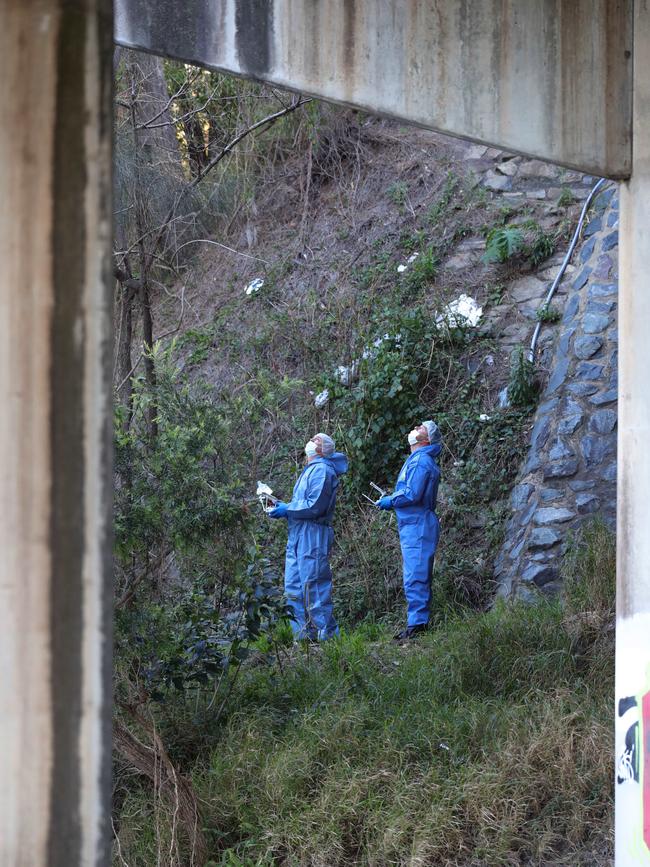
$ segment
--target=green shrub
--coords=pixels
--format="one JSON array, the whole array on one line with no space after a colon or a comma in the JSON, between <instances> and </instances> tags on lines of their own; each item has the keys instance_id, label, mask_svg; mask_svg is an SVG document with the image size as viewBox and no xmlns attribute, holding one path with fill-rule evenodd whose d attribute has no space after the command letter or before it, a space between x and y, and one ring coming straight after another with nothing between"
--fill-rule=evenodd
<instances>
[{"instance_id":1,"label":"green shrub","mask_svg":"<svg viewBox=\"0 0 650 867\"><path fill-rule=\"evenodd\" d=\"M412 263L404 274L402 280L405 287L409 293L423 292L429 283L433 281L436 275L439 262L438 257L433 247L429 246L421 252L417 259Z\"/></svg>"},{"instance_id":2,"label":"green shrub","mask_svg":"<svg viewBox=\"0 0 650 867\"><path fill-rule=\"evenodd\" d=\"M532 239L527 243L526 253L533 267L537 267L542 262L551 256L555 250L556 243L557 239L555 235L543 231L540 227L536 227Z\"/></svg>"},{"instance_id":3,"label":"green shrub","mask_svg":"<svg viewBox=\"0 0 650 867\"><path fill-rule=\"evenodd\" d=\"M535 267L554 253L557 240L557 236L544 231L536 221L529 219L517 225L496 226L488 231L486 237L486 249L482 259L487 263L504 263L518 256L529 260L530 264Z\"/></svg>"},{"instance_id":4,"label":"green shrub","mask_svg":"<svg viewBox=\"0 0 650 867\"><path fill-rule=\"evenodd\" d=\"M525 241L524 235L521 229L515 226L507 226L492 229L487 235L486 242L486 249L482 259L487 263L497 262L502 264L522 251L524 247Z\"/></svg>"},{"instance_id":5,"label":"green shrub","mask_svg":"<svg viewBox=\"0 0 650 867\"><path fill-rule=\"evenodd\" d=\"M387 193L390 199L398 208L401 212L403 210L408 198L408 187L406 183L402 181L397 181L388 188Z\"/></svg>"},{"instance_id":6,"label":"green shrub","mask_svg":"<svg viewBox=\"0 0 650 867\"><path fill-rule=\"evenodd\" d=\"M540 322L551 324L560 321L562 314L560 309L551 305L550 303L545 303L536 310L536 319Z\"/></svg>"},{"instance_id":7,"label":"green shrub","mask_svg":"<svg viewBox=\"0 0 650 867\"><path fill-rule=\"evenodd\" d=\"M535 372L533 363L529 358L521 345L513 352L510 375L508 386L508 396L512 405L516 407L529 407L535 402L538 391L534 376Z\"/></svg>"}]
</instances>

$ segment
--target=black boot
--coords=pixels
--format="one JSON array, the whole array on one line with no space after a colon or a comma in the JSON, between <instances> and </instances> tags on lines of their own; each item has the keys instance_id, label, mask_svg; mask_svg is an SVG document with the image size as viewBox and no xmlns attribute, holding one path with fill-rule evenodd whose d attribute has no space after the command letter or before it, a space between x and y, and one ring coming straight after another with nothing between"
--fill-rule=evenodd
<instances>
[{"instance_id":1,"label":"black boot","mask_svg":"<svg viewBox=\"0 0 650 867\"><path fill-rule=\"evenodd\" d=\"M394 640L398 641L402 641L414 639L420 634L428 630L428 624L416 624L401 631L394 636Z\"/></svg>"}]
</instances>

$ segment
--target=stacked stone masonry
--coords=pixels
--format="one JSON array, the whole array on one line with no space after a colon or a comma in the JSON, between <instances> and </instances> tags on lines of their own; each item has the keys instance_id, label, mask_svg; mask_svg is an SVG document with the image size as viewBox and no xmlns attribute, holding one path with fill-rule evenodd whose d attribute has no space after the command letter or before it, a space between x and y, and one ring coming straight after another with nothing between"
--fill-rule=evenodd
<instances>
[{"instance_id":1,"label":"stacked stone masonry","mask_svg":"<svg viewBox=\"0 0 650 867\"><path fill-rule=\"evenodd\" d=\"M616 478L617 379L618 198L616 186L612 184L598 195L581 246L573 259L574 267L568 294L560 294L564 302L563 316L554 345L546 350L549 376L534 419L528 456L511 495L512 513L507 524L505 542L494 564L500 595L528 598L539 592L552 593L559 588L561 555L565 552L569 536L587 517L599 514L611 528L615 528Z\"/></svg>"}]
</instances>

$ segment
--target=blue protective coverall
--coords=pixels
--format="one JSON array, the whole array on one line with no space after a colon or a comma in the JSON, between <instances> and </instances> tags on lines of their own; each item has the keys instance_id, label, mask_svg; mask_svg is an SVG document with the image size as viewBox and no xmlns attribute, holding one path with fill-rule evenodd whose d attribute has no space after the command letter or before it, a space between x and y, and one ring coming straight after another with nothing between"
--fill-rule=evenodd
<instances>
[{"instance_id":1,"label":"blue protective coverall","mask_svg":"<svg viewBox=\"0 0 650 867\"><path fill-rule=\"evenodd\" d=\"M442 447L440 443L418 448L408 457L399 473L395 490L391 497L391 505L396 510L403 561L403 577L405 594L407 602L407 627L428 623L431 597L432 569L440 531L438 518L435 511L440 474L440 469L435 459L440 453Z\"/></svg>"},{"instance_id":2,"label":"blue protective coverall","mask_svg":"<svg viewBox=\"0 0 650 867\"><path fill-rule=\"evenodd\" d=\"M336 452L326 458L318 456L309 462L296 482L286 515L288 522L288 537L285 566L285 593L293 615L291 623L294 634L299 638L317 638L321 641L338 633L338 627L333 615L332 594L332 575L328 559L334 539L332 523L340 474L347 472L348 462L345 455Z\"/></svg>"}]
</instances>

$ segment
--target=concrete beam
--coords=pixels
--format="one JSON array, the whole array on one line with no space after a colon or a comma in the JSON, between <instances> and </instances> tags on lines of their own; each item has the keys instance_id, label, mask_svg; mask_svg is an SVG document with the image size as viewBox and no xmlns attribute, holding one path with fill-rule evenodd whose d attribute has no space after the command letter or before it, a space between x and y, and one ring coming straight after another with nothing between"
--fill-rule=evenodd
<instances>
[{"instance_id":1,"label":"concrete beam","mask_svg":"<svg viewBox=\"0 0 650 867\"><path fill-rule=\"evenodd\" d=\"M116 42L242 76L255 78L455 135L613 178L629 177L631 161L631 0L332 0L116 0Z\"/></svg>"},{"instance_id":2,"label":"concrete beam","mask_svg":"<svg viewBox=\"0 0 650 867\"><path fill-rule=\"evenodd\" d=\"M110 676L111 648L110 565L110 316L109 312L111 213L110 209L112 6L110 0L0 0L0 186L4 201L0 213L0 614L0 864L4 867L88 867L109 862L107 825L110 814Z\"/></svg>"}]
</instances>

